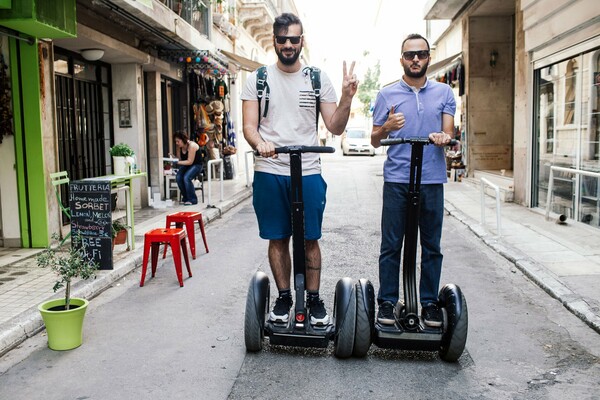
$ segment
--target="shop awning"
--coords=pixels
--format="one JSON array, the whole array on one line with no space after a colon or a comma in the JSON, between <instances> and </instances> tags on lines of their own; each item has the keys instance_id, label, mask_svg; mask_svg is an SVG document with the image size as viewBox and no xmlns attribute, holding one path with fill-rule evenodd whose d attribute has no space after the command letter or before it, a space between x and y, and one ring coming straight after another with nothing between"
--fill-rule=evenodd
<instances>
[{"instance_id":1,"label":"shop awning","mask_svg":"<svg viewBox=\"0 0 600 400\"><path fill-rule=\"evenodd\" d=\"M239 65L239 67L247 71L251 72L257 69L263 65L263 64L256 61L251 60L242 56L235 54L225 50L219 50L224 55L233 63Z\"/></svg>"},{"instance_id":2,"label":"shop awning","mask_svg":"<svg viewBox=\"0 0 600 400\"><path fill-rule=\"evenodd\" d=\"M456 66L462 62L462 52L461 52L447 58L433 64L428 67L427 74L429 78L435 77L438 73L444 73L448 70Z\"/></svg>"}]
</instances>

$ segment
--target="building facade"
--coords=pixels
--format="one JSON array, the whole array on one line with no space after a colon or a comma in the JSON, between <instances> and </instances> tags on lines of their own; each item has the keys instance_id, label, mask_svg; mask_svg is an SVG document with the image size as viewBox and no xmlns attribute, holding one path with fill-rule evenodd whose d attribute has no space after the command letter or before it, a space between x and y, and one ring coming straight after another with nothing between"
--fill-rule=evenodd
<instances>
[{"instance_id":1,"label":"building facade","mask_svg":"<svg viewBox=\"0 0 600 400\"><path fill-rule=\"evenodd\" d=\"M59 0L52 2L37 0L18 1L0 1L0 50L6 69L2 82L10 88L6 103L2 103L2 135L0 169L1 244L6 247L43 247L49 244L52 233L61 232L64 237L69 229L68 221L61 213L50 177L51 172L67 171L70 179L75 180L112 174L113 168L109 149L117 143L126 143L134 150L136 167L147 174L144 178L135 180L135 208L145 207L153 195L165 196L163 158L175 152L173 134L181 129L198 141L207 125L205 106L215 99L224 105L225 122L219 145L246 146L241 134L241 107L239 96L248 72L272 60L272 22L280 12L297 12L293 1L249 0ZM68 203L66 187L61 190L63 203Z\"/></svg>"},{"instance_id":2,"label":"building facade","mask_svg":"<svg viewBox=\"0 0 600 400\"><path fill-rule=\"evenodd\" d=\"M465 144L464 157L469 177L492 176L499 182L507 199L529 207L545 209L547 205L551 212L600 228L600 174L598 112L600 29L600 3L592 0L527 0L507 1L471 0L435 1L428 2L425 11L425 20L448 20L449 24L442 34L431 38L435 49L429 78L448 80L448 71L460 65L463 69L462 84L450 76L450 83L460 88L455 91L461 105L460 131ZM552 196L548 193L551 168L553 172Z\"/></svg>"}]
</instances>

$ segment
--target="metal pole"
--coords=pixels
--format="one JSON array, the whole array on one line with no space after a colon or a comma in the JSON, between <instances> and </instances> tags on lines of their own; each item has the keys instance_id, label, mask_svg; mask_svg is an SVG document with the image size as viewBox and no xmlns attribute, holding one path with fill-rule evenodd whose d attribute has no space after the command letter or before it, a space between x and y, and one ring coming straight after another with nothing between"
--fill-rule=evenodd
<instances>
[{"instance_id":1,"label":"metal pole","mask_svg":"<svg viewBox=\"0 0 600 400\"><path fill-rule=\"evenodd\" d=\"M248 160L248 154L252 154L254 157L254 151L250 150L251 151L246 151L245 156L245 165L246 183L246 187L250 187L249 165Z\"/></svg>"},{"instance_id":2,"label":"metal pole","mask_svg":"<svg viewBox=\"0 0 600 400\"><path fill-rule=\"evenodd\" d=\"M495 193L496 203L496 211L497 231L497 235L501 237L501 222L500 199L500 191L499 186L494 184L485 178L480 178L481 186L481 211L482 225L485 225L485 195L484 191L485 185L489 186L494 189Z\"/></svg>"}]
</instances>

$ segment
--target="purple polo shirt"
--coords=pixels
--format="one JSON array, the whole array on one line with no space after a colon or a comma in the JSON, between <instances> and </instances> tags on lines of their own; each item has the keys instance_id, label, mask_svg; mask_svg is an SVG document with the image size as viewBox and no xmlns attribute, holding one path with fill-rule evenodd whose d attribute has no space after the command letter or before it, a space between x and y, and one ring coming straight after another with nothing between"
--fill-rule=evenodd
<instances>
[{"instance_id":1,"label":"purple polo shirt","mask_svg":"<svg viewBox=\"0 0 600 400\"><path fill-rule=\"evenodd\" d=\"M456 104L451 88L446 84L428 80L420 90L414 90L401 78L399 81L382 89L377 96L373 113L373 126L381 126L386 122L389 112L394 105L394 113L402 112L405 117L405 124L402 129L390 132L389 138L410 137L427 137L430 133L442 131L442 114L448 114L454 116L456 109ZM409 183L411 155L411 144L388 146L387 153L387 158L384 164L384 182ZM447 182L446 165L444 148L431 145L424 147L422 177L421 184L438 184Z\"/></svg>"}]
</instances>

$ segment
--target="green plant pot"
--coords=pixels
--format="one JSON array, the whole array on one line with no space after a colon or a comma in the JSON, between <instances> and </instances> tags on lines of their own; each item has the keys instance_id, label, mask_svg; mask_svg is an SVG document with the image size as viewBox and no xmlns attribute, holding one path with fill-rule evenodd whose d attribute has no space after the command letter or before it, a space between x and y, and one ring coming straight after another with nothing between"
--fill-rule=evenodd
<instances>
[{"instance_id":1,"label":"green plant pot","mask_svg":"<svg viewBox=\"0 0 600 400\"><path fill-rule=\"evenodd\" d=\"M71 306L79 306L66 311L51 311L52 307L64 306L65 302L64 298L59 299L50 300L39 305L38 308L42 316L47 331L48 341L48 347L53 350L68 350L76 348L82 344L83 334L82 330L85 313L89 303L87 300L79 298L71 298Z\"/></svg>"}]
</instances>

